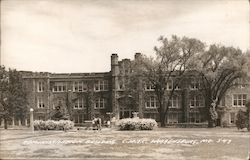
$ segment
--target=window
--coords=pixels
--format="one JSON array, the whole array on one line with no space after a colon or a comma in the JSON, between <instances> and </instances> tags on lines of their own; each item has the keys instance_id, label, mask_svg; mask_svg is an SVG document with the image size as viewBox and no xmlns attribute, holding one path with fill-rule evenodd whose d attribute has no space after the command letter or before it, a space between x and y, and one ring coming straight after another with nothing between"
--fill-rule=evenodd
<instances>
[{"instance_id":1,"label":"window","mask_svg":"<svg viewBox=\"0 0 250 160\"><path fill-rule=\"evenodd\" d=\"M220 102L221 107L222 106L225 106L225 96L223 96Z\"/></svg>"},{"instance_id":2,"label":"window","mask_svg":"<svg viewBox=\"0 0 250 160\"><path fill-rule=\"evenodd\" d=\"M108 89L108 81L106 80L99 80L98 82L97 80L94 86L94 90L97 91L107 91Z\"/></svg>"},{"instance_id":3,"label":"window","mask_svg":"<svg viewBox=\"0 0 250 160\"><path fill-rule=\"evenodd\" d=\"M74 123L79 124L79 123L83 123L84 121L84 115L82 114L75 114L74 117Z\"/></svg>"},{"instance_id":4,"label":"window","mask_svg":"<svg viewBox=\"0 0 250 160\"><path fill-rule=\"evenodd\" d=\"M56 108L54 102L52 105L52 109L55 110Z\"/></svg>"},{"instance_id":5,"label":"window","mask_svg":"<svg viewBox=\"0 0 250 160\"><path fill-rule=\"evenodd\" d=\"M233 124L234 124L236 120L235 117L235 113L230 113L230 123Z\"/></svg>"},{"instance_id":6,"label":"window","mask_svg":"<svg viewBox=\"0 0 250 160\"><path fill-rule=\"evenodd\" d=\"M55 82L53 88L53 92L65 92L66 90L66 83L64 82Z\"/></svg>"},{"instance_id":7,"label":"window","mask_svg":"<svg viewBox=\"0 0 250 160\"><path fill-rule=\"evenodd\" d=\"M44 121L45 120L45 116L38 116L38 120L43 120Z\"/></svg>"},{"instance_id":8,"label":"window","mask_svg":"<svg viewBox=\"0 0 250 160\"><path fill-rule=\"evenodd\" d=\"M153 85L149 84L151 83L146 83L148 84L145 84L145 90L149 91L153 91L154 89Z\"/></svg>"},{"instance_id":9,"label":"window","mask_svg":"<svg viewBox=\"0 0 250 160\"><path fill-rule=\"evenodd\" d=\"M148 98L145 103L145 107L148 108L157 108L159 106L157 100L155 96L152 96Z\"/></svg>"},{"instance_id":10,"label":"window","mask_svg":"<svg viewBox=\"0 0 250 160\"><path fill-rule=\"evenodd\" d=\"M44 92L44 82L39 81L37 85L37 92Z\"/></svg>"},{"instance_id":11,"label":"window","mask_svg":"<svg viewBox=\"0 0 250 160\"><path fill-rule=\"evenodd\" d=\"M83 92L87 91L87 86L86 82L80 81L78 82L74 82L73 85L73 91L76 92Z\"/></svg>"},{"instance_id":12,"label":"window","mask_svg":"<svg viewBox=\"0 0 250 160\"><path fill-rule=\"evenodd\" d=\"M178 123L178 118L179 120L178 116L179 118L178 113L169 113L168 116L168 123L172 124L177 123Z\"/></svg>"},{"instance_id":13,"label":"window","mask_svg":"<svg viewBox=\"0 0 250 160\"><path fill-rule=\"evenodd\" d=\"M233 97L233 106L236 107L244 107L246 104L247 95L245 94L234 94Z\"/></svg>"},{"instance_id":14,"label":"window","mask_svg":"<svg viewBox=\"0 0 250 160\"><path fill-rule=\"evenodd\" d=\"M194 79L192 79L190 83L190 89L193 90L198 90L200 87L200 80Z\"/></svg>"},{"instance_id":15,"label":"window","mask_svg":"<svg viewBox=\"0 0 250 160\"><path fill-rule=\"evenodd\" d=\"M77 99L74 105L74 109L81 109L86 108L86 104L83 98L78 98L80 99Z\"/></svg>"},{"instance_id":16,"label":"window","mask_svg":"<svg viewBox=\"0 0 250 160\"><path fill-rule=\"evenodd\" d=\"M175 90L181 90L181 88L179 84L175 85Z\"/></svg>"},{"instance_id":17,"label":"window","mask_svg":"<svg viewBox=\"0 0 250 160\"><path fill-rule=\"evenodd\" d=\"M246 86L246 81L244 79L240 78L238 79L236 79L234 83L236 85L237 85L238 88L245 88Z\"/></svg>"},{"instance_id":18,"label":"window","mask_svg":"<svg viewBox=\"0 0 250 160\"><path fill-rule=\"evenodd\" d=\"M189 115L189 122L194 123L200 123L201 121L201 117L199 112L190 112Z\"/></svg>"},{"instance_id":19,"label":"window","mask_svg":"<svg viewBox=\"0 0 250 160\"><path fill-rule=\"evenodd\" d=\"M173 81L172 80L168 80L167 85L167 90L172 90L173 88Z\"/></svg>"},{"instance_id":20,"label":"window","mask_svg":"<svg viewBox=\"0 0 250 160\"><path fill-rule=\"evenodd\" d=\"M121 80L119 83L118 89L120 90L124 90L125 87L123 82Z\"/></svg>"},{"instance_id":21,"label":"window","mask_svg":"<svg viewBox=\"0 0 250 160\"><path fill-rule=\"evenodd\" d=\"M173 95L171 99L168 101L170 101L169 108L180 108L180 97L176 95Z\"/></svg>"},{"instance_id":22,"label":"window","mask_svg":"<svg viewBox=\"0 0 250 160\"><path fill-rule=\"evenodd\" d=\"M45 105L43 99L40 97L38 97L37 100L37 107L40 108L45 108Z\"/></svg>"},{"instance_id":23,"label":"window","mask_svg":"<svg viewBox=\"0 0 250 160\"><path fill-rule=\"evenodd\" d=\"M105 108L107 100L103 98L100 98L96 99L94 108L97 109L101 109Z\"/></svg>"},{"instance_id":24,"label":"window","mask_svg":"<svg viewBox=\"0 0 250 160\"><path fill-rule=\"evenodd\" d=\"M144 118L149 118L153 119L158 120L157 117L158 119L158 113L144 113L144 117L143 115Z\"/></svg>"},{"instance_id":25,"label":"window","mask_svg":"<svg viewBox=\"0 0 250 160\"><path fill-rule=\"evenodd\" d=\"M193 108L204 107L204 100L202 96L200 95L191 95L190 98L190 108Z\"/></svg>"}]
</instances>

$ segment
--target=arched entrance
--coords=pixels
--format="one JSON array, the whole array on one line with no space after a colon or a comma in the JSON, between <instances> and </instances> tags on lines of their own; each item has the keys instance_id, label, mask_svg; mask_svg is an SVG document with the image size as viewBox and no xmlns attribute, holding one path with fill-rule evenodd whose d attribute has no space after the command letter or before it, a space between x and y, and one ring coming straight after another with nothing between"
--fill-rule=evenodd
<instances>
[{"instance_id":1,"label":"arched entrance","mask_svg":"<svg viewBox=\"0 0 250 160\"><path fill-rule=\"evenodd\" d=\"M127 118L132 118L133 116L133 112L138 112L138 109L136 108L136 104L133 98L131 97L133 96L123 96L118 98L119 110L119 117L120 119Z\"/></svg>"}]
</instances>

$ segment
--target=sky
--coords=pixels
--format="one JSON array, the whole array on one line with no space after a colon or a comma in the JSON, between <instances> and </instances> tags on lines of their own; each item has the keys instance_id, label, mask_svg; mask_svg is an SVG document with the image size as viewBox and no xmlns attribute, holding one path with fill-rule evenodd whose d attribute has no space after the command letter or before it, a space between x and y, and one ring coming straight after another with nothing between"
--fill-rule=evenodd
<instances>
[{"instance_id":1,"label":"sky","mask_svg":"<svg viewBox=\"0 0 250 160\"><path fill-rule=\"evenodd\" d=\"M162 35L169 38L171 35L184 36L200 39L208 45L215 43L224 45L237 47L245 51L249 48L249 0L145 0L43 0L3 0L1 3L1 64L11 68L15 68L19 70L37 71L62 73L75 72L106 72L110 71L110 57L112 53L117 53L120 60L126 58L133 59L136 52L140 52L147 55L155 55L153 49L158 43L157 38Z\"/></svg>"}]
</instances>

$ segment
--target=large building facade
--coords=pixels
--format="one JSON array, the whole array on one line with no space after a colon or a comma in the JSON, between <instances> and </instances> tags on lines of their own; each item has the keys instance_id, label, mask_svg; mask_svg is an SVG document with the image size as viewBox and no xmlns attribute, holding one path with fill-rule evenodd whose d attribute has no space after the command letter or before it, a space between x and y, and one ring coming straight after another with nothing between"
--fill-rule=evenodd
<instances>
[{"instance_id":1,"label":"large building facade","mask_svg":"<svg viewBox=\"0 0 250 160\"><path fill-rule=\"evenodd\" d=\"M127 95L125 84L128 79L128 76L132 71L130 58L119 61L117 54L111 54L111 71L99 73L73 73L61 74L47 73L23 72L23 77L28 93L29 108L34 108L34 119L41 120L50 119L55 112L55 108L59 106L61 111L66 115L71 115L76 125L82 125L86 121L96 117L100 117L104 120L109 120L112 116L118 119L132 117L134 113L138 113L139 118L152 118L159 121L159 115L157 110L158 104L154 90L151 86L141 80L137 85L137 92L132 95ZM204 98L199 89L199 81L197 77L190 75L184 82L177 86L175 93L170 102L167 118L167 124L190 123L206 123L206 110L204 102ZM239 109L245 109L246 102L250 97L249 87L242 85L229 91L222 100L220 106L225 109L219 112L218 124L222 125L235 126L236 116ZM28 117L20 120L15 119L12 124L28 124ZM170 92L177 77L173 77L173 79L168 83L166 92ZM142 55L136 52L134 61Z\"/></svg>"}]
</instances>

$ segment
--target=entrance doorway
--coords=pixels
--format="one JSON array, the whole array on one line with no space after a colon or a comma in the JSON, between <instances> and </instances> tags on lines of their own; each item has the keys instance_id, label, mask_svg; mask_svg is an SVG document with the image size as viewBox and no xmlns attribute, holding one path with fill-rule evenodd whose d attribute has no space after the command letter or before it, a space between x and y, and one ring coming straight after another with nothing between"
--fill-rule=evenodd
<instances>
[{"instance_id":1,"label":"entrance doorway","mask_svg":"<svg viewBox=\"0 0 250 160\"><path fill-rule=\"evenodd\" d=\"M127 118L132 118L133 116L133 112L135 112L135 111L129 108L120 108L120 116L119 114L120 119Z\"/></svg>"},{"instance_id":2,"label":"entrance doorway","mask_svg":"<svg viewBox=\"0 0 250 160\"><path fill-rule=\"evenodd\" d=\"M118 102L119 106L119 117L120 119L127 118L132 118L133 116L133 112L135 112L136 111L135 102L133 98L131 97L133 96L126 95L121 97L118 100L119 104Z\"/></svg>"}]
</instances>

